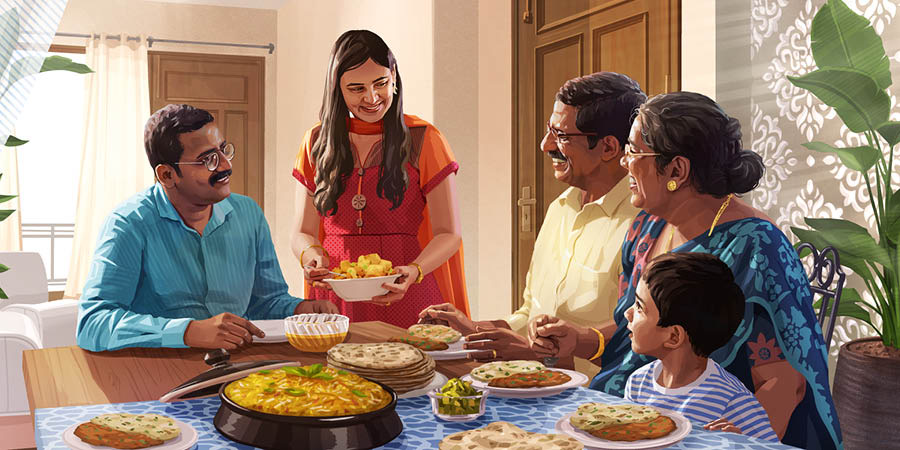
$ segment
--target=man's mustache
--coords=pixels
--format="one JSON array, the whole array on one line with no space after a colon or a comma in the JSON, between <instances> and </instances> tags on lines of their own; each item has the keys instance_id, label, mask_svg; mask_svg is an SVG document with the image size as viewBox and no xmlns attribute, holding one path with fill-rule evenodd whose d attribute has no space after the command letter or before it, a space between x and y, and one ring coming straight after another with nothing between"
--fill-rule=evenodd
<instances>
[{"instance_id":1,"label":"man's mustache","mask_svg":"<svg viewBox=\"0 0 900 450\"><path fill-rule=\"evenodd\" d=\"M213 174L209 179L210 186L214 186L218 181L231 175L233 170L229 169L224 171Z\"/></svg>"},{"instance_id":2,"label":"man's mustache","mask_svg":"<svg viewBox=\"0 0 900 450\"><path fill-rule=\"evenodd\" d=\"M548 151L548 155L552 158L567 161L567 159L560 151L556 150Z\"/></svg>"}]
</instances>

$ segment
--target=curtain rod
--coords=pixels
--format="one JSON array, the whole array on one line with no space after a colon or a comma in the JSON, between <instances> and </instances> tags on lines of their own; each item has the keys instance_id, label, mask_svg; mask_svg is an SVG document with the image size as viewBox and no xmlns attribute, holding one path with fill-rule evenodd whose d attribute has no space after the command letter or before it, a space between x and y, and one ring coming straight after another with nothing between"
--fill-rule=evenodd
<instances>
[{"instance_id":1,"label":"curtain rod","mask_svg":"<svg viewBox=\"0 0 900 450\"><path fill-rule=\"evenodd\" d=\"M154 42L167 43L210 45L238 47L267 49L269 54L273 54L275 47L272 42L267 45L212 42L180 40L158 39L148 36L147 39L148 47L152 47ZM59 32L55 35L65 37L94 38L99 38L99 35L93 34L71 33ZM126 40L139 41L141 37L135 36L126 36ZM107 35L107 39L114 39L121 40L121 35Z\"/></svg>"}]
</instances>

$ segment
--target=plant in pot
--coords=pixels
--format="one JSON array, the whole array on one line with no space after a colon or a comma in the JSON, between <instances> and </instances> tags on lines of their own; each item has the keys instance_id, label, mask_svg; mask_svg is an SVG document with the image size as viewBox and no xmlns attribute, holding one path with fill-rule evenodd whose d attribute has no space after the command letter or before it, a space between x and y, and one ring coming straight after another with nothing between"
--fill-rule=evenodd
<instances>
[{"instance_id":1,"label":"plant in pot","mask_svg":"<svg viewBox=\"0 0 900 450\"><path fill-rule=\"evenodd\" d=\"M849 130L862 135L867 145L848 148L837 148L821 142L802 144L812 151L834 153L848 169L859 171L865 181L875 220L874 237L866 227L843 219L804 219L811 230L791 227L801 242L808 242L820 249L830 245L839 251L840 264L850 269L862 280L873 301L866 301L855 288L844 288L837 314L861 320L877 331L878 337L858 339L843 345L839 352L833 388L833 396L846 448L900 448L900 433L896 433L897 405L900 401L900 264L900 190L894 191L891 186L895 146L900 140L900 122L889 121L891 102L886 90L892 83L889 62L881 39L867 19L852 11L840 0L828 0L815 15L811 29L811 50L818 69L802 76L788 78L794 85L809 91L825 104L833 108ZM880 320L872 320L869 310Z\"/></svg>"},{"instance_id":2,"label":"plant in pot","mask_svg":"<svg viewBox=\"0 0 900 450\"><path fill-rule=\"evenodd\" d=\"M40 72L56 71L60 70L83 74L93 72L88 66L74 62L71 59L56 55L47 57L29 56L13 59L13 46L5 45L0 45L0 95L0 99L5 98L13 86L27 76L29 67L36 67L40 63ZM20 34L18 10L14 8L0 15L0 24L2 24L3 39L12 42L17 42ZM5 147L17 147L29 142L10 134L4 144ZM8 218L15 210L10 209L0 209L0 222ZM13 199L17 195L0 194L0 205ZM7 295L0 286L0 299L8 299ZM0 263L0 273L10 270L10 268Z\"/></svg>"}]
</instances>

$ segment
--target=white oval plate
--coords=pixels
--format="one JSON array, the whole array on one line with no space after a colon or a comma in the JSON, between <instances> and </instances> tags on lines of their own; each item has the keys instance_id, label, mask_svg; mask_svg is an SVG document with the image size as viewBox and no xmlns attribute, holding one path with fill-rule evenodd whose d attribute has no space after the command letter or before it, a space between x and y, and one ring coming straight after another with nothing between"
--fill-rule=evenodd
<instances>
[{"instance_id":1,"label":"white oval plate","mask_svg":"<svg viewBox=\"0 0 900 450\"><path fill-rule=\"evenodd\" d=\"M283 319L276 319L272 320L256 320L250 321L258 328L264 332L266 336L262 338L253 337L253 342L258 343L275 343L288 342L285 332Z\"/></svg>"},{"instance_id":2,"label":"white oval plate","mask_svg":"<svg viewBox=\"0 0 900 450\"><path fill-rule=\"evenodd\" d=\"M668 447L680 441L689 434L692 428L691 422L681 414L661 408L654 407L663 415L670 417L676 423L676 429L666 436L660 438L635 441L612 441L596 437L586 432L576 428L570 423L569 419L576 411L566 414L555 424L555 431L571 436L586 446L593 448L607 450L620 450L624 449L635 450L648 450Z\"/></svg>"},{"instance_id":3,"label":"white oval plate","mask_svg":"<svg viewBox=\"0 0 900 450\"><path fill-rule=\"evenodd\" d=\"M430 391L444 386L449 380L445 374L435 371L435 374L431 382L427 386L401 394L398 394L398 398L411 398L426 395Z\"/></svg>"},{"instance_id":4,"label":"white oval plate","mask_svg":"<svg viewBox=\"0 0 900 450\"><path fill-rule=\"evenodd\" d=\"M432 351L425 351L425 353L435 360L447 360L466 359L469 353L484 351L477 349L464 349L463 346L466 341L464 337L455 342L447 345L450 347L446 350ZM481 341L470 341L473 342L483 342Z\"/></svg>"},{"instance_id":5,"label":"white oval plate","mask_svg":"<svg viewBox=\"0 0 900 450\"><path fill-rule=\"evenodd\" d=\"M464 375L460 380L470 382L474 388L490 391L491 396L511 398L533 398L549 396L558 394L568 389L577 387L582 385L588 381L588 376L582 373L572 370L557 368L549 368L549 370L562 372L570 376L571 380L563 384L555 386L522 388L504 388L488 386L488 383L482 381L476 380L469 374Z\"/></svg>"},{"instance_id":6,"label":"white oval plate","mask_svg":"<svg viewBox=\"0 0 900 450\"><path fill-rule=\"evenodd\" d=\"M198 442L198 432L190 425L173 418L181 431L179 436L156 446L148 447L154 450L184 450L192 448ZM74 434L75 429L83 422L79 422L66 429L62 435L62 440L71 448L77 450L110 450L114 448L105 446L97 446L89 444Z\"/></svg>"}]
</instances>

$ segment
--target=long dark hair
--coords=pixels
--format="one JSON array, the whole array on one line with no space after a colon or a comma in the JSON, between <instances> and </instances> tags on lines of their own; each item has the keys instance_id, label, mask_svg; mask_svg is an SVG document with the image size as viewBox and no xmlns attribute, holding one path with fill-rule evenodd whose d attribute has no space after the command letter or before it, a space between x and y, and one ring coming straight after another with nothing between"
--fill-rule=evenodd
<instances>
[{"instance_id":1,"label":"long dark hair","mask_svg":"<svg viewBox=\"0 0 900 450\"><path fill-rule=\"evenodd\" d=\"M397 90L390 107L383 118L382 157L377 188L377 195L392 202L392 210L401 204L408 184L408 176L404 168L410 154L410 134L403 117L402 98L403 88L395 57L384 41L376 34L367 30L352 30L344 33L337 39L331 53L320 114L321 128L318 138L312 148L312 157L316 166L314 205L321 215L337 214L337 200L345 191L345 179L352 173L354 163L349 136L348 122L349 112L341 91L340 80L344 73L360 66L370 59L393 72Z\"/></svg>"},{"instance_id":2,"label":"long dark hair","mask_svg":"<svg viewBox=\"0 0 900 450\"><path fill-rule=\"evenodd\" d=\"M730 194L743 194L756 188L765 168L762 158L756 153L742 147L742 135L740 122L735 118L728 116L716 102L701 94L690 91L656 95L641 106L638 113L641 123L642 138L651 149L663 155L655 157L659 174L677 156L683 156L691 162L690 180L699 193L720 197Z\"/></svg>"}]
</instances>

